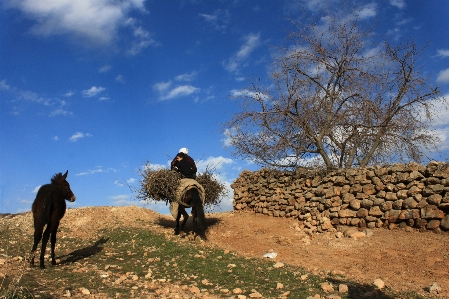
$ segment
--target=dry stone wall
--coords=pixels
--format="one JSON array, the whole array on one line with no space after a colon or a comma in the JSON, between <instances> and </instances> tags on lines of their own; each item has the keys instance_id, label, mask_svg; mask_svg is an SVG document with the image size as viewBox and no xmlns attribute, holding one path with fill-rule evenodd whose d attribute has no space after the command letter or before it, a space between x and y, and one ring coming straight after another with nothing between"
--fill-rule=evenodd
<instances>
[{"instance_id":1,"label":"dry stone wall","mask_svg":"<svg viewBox=\"0 0 449 299\"><path fill-rule=\"evenodd\" d=\"M311 232L335 231L340 224L363 228L386 227L392 229L397 227L406 228L412 227L422 230L449 230L449 163L431 161L427 166L414 163L398 164L388 167L374 167L359 169L351 169L322 172L302 169L292 172L264 169L254 172L244 170L231 186L234 190L234 209L251 211L275 217L288 217L297 218L303 227Z\"/></svg>"}]
</instances>

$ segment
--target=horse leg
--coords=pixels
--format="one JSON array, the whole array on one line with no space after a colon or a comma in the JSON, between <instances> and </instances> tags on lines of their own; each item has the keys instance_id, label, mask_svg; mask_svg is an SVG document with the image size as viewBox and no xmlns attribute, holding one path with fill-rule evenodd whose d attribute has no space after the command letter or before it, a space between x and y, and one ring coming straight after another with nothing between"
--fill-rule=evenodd
<instances>
[{"instance_id":1,"label":"horse leg","mask_svg":"<svg viewBox=\"0 0 449 299\"><path fill-rule=\"evenodd\" d=\"M189 217L189 216L185 209L183 208L181 209L180 210L183 216L183 221L180 228L182 230L184 230L185 225Z\"/></svg>"},{"instance_id":2,"label":"horse leg","mask_svg":"<svg viewBox=\"0 0 449 299\"><path fill-rule=\"evenodd\" d=\"M51 248L51 263L54 267L55 264L56 266L55 253L56 237L58 228L59 226L59 222L58 222L52 227L50 236Z\"/></svg>"},{"instance_id":3,"label":"horse leg","mask_svg":"<svg viewBox=\"0 0 449 299\"><path fill-rule=\"evenodd\" d=\"M51 231L50 226L51 228L51 223L49 223L46 228L43 234L42 241L41 251L40 256L40 268L43 269L45 268L44 257L46 249L47 244L50 236Z\"/></svg>"}]
</instances>

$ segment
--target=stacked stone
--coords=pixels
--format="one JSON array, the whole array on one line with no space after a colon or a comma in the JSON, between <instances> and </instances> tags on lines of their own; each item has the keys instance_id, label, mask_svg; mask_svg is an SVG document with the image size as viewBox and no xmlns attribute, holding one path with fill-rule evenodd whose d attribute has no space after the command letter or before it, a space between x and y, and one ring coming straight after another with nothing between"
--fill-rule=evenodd
<instances>
[{"instance_id":1,"label":"stacked stone","mask_svg":"<svg viewBox=\"0 0 449 299\"><path fill-rule=\"evenodd\" d=\"M339 225L349 225L363 228L386 227L392 229L398 227L413 227L423 230L449 230L449 163L431 161L427 166L415 163L403 164L396 164L390 167L374 167L323 172L300 169L294 172L263 169L255 172L243 171L231 186L234 190L234 210L248 210L276 217L295 217L307 228L313 231L328 231Z\"/></svg>"}]
</instances>

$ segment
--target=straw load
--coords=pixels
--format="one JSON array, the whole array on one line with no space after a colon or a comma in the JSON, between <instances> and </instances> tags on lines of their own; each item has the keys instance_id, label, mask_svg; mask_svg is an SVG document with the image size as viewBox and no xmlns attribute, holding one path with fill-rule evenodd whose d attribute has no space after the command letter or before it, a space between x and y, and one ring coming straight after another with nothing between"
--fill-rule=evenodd
<instances>
[{"instance_id":1,"label":"straw load","mask_svg":"<svg viewBox=\"0 0 449 299\"><path fill-rule=\"evenodd\" d=\"M176 198L177 190L183 177L177 172L163 168L153 168L148 162L140 172L142 178L140 182L140 187L137 191L136 199L151 202L163 201L168 202L172 201ZM218 176L210 169L206 168L206 171L198 174L196 180L204 189L205 193L204 204L206 210L218 206L221 202L222 198L226 196L229 192L224 184L218 180Z\"/></svg>"}]
</instances>

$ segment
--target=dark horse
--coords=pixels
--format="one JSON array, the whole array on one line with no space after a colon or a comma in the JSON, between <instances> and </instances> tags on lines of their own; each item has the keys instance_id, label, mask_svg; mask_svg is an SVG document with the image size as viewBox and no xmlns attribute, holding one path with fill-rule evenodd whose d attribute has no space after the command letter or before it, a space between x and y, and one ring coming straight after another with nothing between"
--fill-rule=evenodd
<instances>
[{"instance_id":1,"label":"dark horse","mask_svg":"<svg viewBox=\"0 0 449 299\"><path fill-rule=\"evenodd\" d=\"M197 188L194 188L187 190L182 198L182 203L179 203L178 212L176 219L175 235L178 235L184 228L189 216L185 209L191 206L192 207L193 225L193 233L197 232L200 236L204 237L205 230L206 226L205 221L205 215L202 201L199 192ZM180 222L181 215L183 216L183 220L180 226Z\"/></svg>"},{"instance_id":2,"label":"dark horse","mask_svg":"<svg viewBox=\"0 0 449 299\"><path fill-rule=\"evenodd\" d=\"M66 180L68 174L68 170L63 176L62 173L55 174L51 179L51 184L48 184L41 186L32 205L32 210L34 221L34 243L31 252L30 262L31 266L34 266L34 254L38 245L42 238L42 246L40 254L40 268L45 268L44 261L44 256L47 244L51 235L51 261L52 265L56 265L55 255L54 251L56 242L56 235L60 222L66 211L66 204L65 200L69 200L70 202L74 202L76 198L70 188L69 184ZM43 231L45 224L46 228L43 234Z\"/></svg>"}]
</instances>

